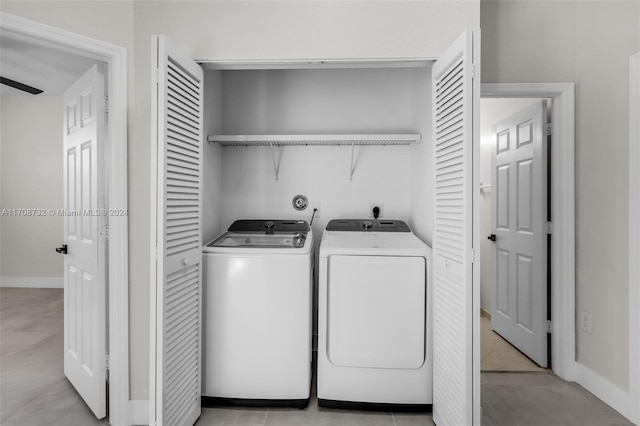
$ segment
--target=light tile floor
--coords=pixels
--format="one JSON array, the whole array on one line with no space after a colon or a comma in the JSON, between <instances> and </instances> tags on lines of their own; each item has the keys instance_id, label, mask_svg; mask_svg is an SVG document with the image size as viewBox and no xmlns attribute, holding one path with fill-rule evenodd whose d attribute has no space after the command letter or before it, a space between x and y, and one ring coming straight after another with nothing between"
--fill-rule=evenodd
<instances>
[{"instance_id":1,"label":"light tile floor","mask_svg":"<svg viewBox=\"0 0 640 426\"><path fill-rule=\"evenodd\" d=\"M526 371L539 372L546 370L540 367L524 355L498 334L491 329L491 320L483 316L481 318L481 371L501 371L524 372Z\"/></svg>"},{"instance_id":2,"label":"light tile floor","mask_svg":"<svg viewBox=\"0 0 640 426\"><path fill-rule=\"evenodd\" d=\"M64 376L63 371L63 292L55 289L15 289L1 288L0 293L0 423L4 426L74 426L107 425L107 420L97 421ZM632 424L577 384L564 382L546 370L534 373L483 373L481 389L482 426L627 426ZM430 414L417 414L319 409L315 395L306 410L276 408L268 409L234 408L204 408L197 426L251 426L255 425L294 426L368 426L385 425L389 426L434 425Z\"/></svg>"}]
</instances>

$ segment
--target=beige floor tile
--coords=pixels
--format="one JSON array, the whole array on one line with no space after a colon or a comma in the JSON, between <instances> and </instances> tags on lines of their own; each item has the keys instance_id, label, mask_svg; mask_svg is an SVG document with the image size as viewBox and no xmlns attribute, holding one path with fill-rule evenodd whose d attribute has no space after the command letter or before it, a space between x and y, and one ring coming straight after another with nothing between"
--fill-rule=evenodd
<instances>
[{"instance_id":1,"label":"beige floor tile","mask_svg":"<svg viewBox=\"0 0 640 426\"><path fill-rule=\"evenodd\" d=\"M519 351L499 335L492 330L490 320L485 317L481 317L481 371L546 371L540 367Z\"/></svg>"}]
</instances>

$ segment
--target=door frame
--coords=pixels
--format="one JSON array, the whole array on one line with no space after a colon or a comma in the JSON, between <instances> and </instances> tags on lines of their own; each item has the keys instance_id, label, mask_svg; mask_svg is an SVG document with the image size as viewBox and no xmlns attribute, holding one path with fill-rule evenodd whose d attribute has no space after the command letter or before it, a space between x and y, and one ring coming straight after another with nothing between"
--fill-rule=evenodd
<instances>
[{"instance_id":1,"label":"door frame","mask_svg":"<svg viewBox=\"0 0 640 426\"><path fill-rule=\"evenodd\" d=\"M640 316L640 264L636 261L640 256L640 123L637 119L640 115L640 52L630 57L630 95L629 136L629 268L629 401L628 406L630 411L629 416L636 424L640 424Z\"/></svg>"},{"instance_id":2,"label":"door frame","mask_svg":"<svg viewBox=\"0 0 640 426\"><path fill-rule=\"evenodd\" d=\"M108 103L109 115L107 143L109 147L109 156L106 167L109 209L128 211L127 192L127 49L64 30L2 12L0 12L0 24L3 30L24 41L40 45L50 46L86 58L107 63L108 81ZM109 235L107 288L109 300L108 317L109 376L109 422L113 425L129 425L129 355L128 232L128 215L109 217Z\"/></svg>"},{"instance_id":3,"label":"door frame","mask_svg":"<svg viewBox=\"0 0 640 426\"><path fill-rule=\"evenodd\" d=\"M482 83L481 88L481 98L552 98L552 113L553 141L550 148L553 189L550 198L553 229L551 236L551 294L551 317L553 322L552 345L552 368L555 374L567 381L576 381L575 320L575 83ZM479 163L474 162L474 168L479 167ZM479 208L473 214L479 216Z\"/></svg>"}]
</instances>

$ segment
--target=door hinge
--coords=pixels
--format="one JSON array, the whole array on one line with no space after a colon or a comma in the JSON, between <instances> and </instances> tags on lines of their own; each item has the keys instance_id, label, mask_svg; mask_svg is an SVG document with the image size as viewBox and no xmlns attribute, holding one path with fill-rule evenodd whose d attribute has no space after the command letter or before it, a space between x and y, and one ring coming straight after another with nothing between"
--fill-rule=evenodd
<instances>
[{"instance_id":1,"label":"door hinge","mask_svg":"<svg viewBox=\"0 0 640 426\"><path fill-rule=\"evenodd\" d=\"M546 223L545 221L545 233L548 235L552 234L552 223L551 221L547 221Z\"/></svg>"},{"instance_id":2,"label":"door hinge","mask_svg":"<svg viewBox=\"0 0 640 426\"><path fill-rule=\"evenodd\" d=\"M471 262L472 264L475 263L475 249L472 249L471 252Z\"/></svg>"},{"instance_id":3,"label":"door hinge","mask_svg":"<svg viewBox=\"0 0 640 426\"><path fill-rule=\"evenodd\" d=\"M545 329L546 333L551 334L552 334L552 321L550 320L546 320L545 325Z\"/></svg>"},{"instance_id":4,"label":"door hinge","mask_svg":"<svg viewBox=\"0 0 640 426\"><path fill-rule=\"evenodd\" d=\"M552 123L547 123L545 127L546 134L547 136L551 136L552 134Z\"/></svg>"},{"instance_id":5,"label":"door hinge","mask_svg":"<svg viewBox=\"0 0 640 426\"><path fill-rule=\"evenodd\" d=\"M105 368L106 370L110 370L110 356L109 354L105 354Z\"/></svg>"},{"instance_id":6,"label":"door hinge","mask_svg":"<svg viewBox=\"0 0 640 426\"><path fill-rule=\"evenodd\" d=\"M155 83L158 84L159 84L159 69L156 68L155 71L154 75Z\"/></svg>"},{"instance_id":7,"label":"door hinge","mask_svg":"<svg viewBox=\"0 0 640 426\"><path fill-rule=\"evenodd\" d=\"M109 98L110 97L106 96L104 98L104 108L105 114L108 114L109 112Z\"/></svg>"},{"instance_id":8,"label":"door hinge","mask_svg":"<svg viewBox=\"0 0 640 426\"><path fill-rule=\"evenodd\" d=\"M471 64L471 78L474 79L475 79L476 75L476 67L475 63L473 64Z\"/></svg>"},{"instance_id":9,"label":"door hinge","mask_svg":"<svg viewBox=\"0 0 640 426\"><path fill-rule=\"evenodd\" d=\"M101 230L99 236L101 240L106 242L109 241L109 227L108 225L104 225Z\"/></svg>"}]
</instances>

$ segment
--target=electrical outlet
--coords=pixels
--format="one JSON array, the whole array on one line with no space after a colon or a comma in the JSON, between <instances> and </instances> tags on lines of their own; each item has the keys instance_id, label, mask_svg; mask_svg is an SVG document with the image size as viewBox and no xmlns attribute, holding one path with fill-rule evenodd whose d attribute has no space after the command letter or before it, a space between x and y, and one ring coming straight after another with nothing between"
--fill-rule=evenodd
<instances>
[{"instance_id":1,"label":"electrical outlet","mask_svg":"<svg viewBox=\"0 0 640 426\"><path fill-rule=\"evenodd\" d=\"M314 219L320 218L321 216L321 203L319 202L312 202L311 204L310 202L311 212L312 216L313 214L314 209L317 209L314 216Z\"/></svg>"},{"instance_id":2,"label":"electrical outlet","mask_svg":"<svg viewBox=\"0 0 640 426\"><path fill-rule=\"evenodd\" d=\"M374 218L373 212L373 208L378 206L379 210L379 214L378 219L380 219L384 217L384 204L382 203L370 203L369 208L369 212L368 217L370 218Z\"/></svg>"},{"instance_id":3,"label":"electrical outlet","mask_svg":"<svg viewBox=\"0 0 640 426\"><path fill-rule=\"evenodd\" d=\"M592 315L589 313L581 310L580 315L580 329L585 332L591 334L592 332Z\"/></svg>"}]
</instances>

